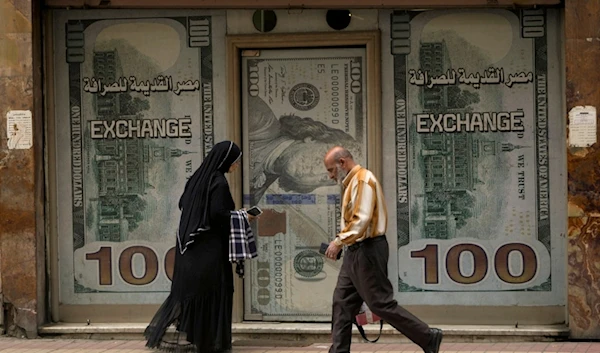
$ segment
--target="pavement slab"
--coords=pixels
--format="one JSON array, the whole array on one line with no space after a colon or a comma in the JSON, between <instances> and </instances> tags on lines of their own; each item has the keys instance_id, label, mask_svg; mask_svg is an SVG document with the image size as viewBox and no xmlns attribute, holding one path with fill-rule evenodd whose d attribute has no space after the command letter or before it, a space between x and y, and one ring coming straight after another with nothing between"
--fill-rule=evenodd
<instances>
[{"instance_id":1,"label":"pavement slab","mask_svg":"<svg viewBox=\"0 0 600 353\"><path fill-rule=\"evenodd\" d=\"M145 348L145 341L139 340L100 340L78 339L50 339L46 338L32 339L23 339L8 337L0 337L0 352L5 353L77 353L81 352L90 353L137 353L158 351ZM570 342L503 342L499 343L457 342L442 343L440 353L519 353L523 352L536 353L600 353L600 342L568 341ZM245 340L244 345L238 345L234 342L233 353L328 353L329 342L317 343L305 345L287 342L278 346L276 342L268 346L260 346L249 344ZM398 343L394 344L384 343L352 343L352 353L423 353L416 345L409 343Z\"/></svg>"}]
</instances>

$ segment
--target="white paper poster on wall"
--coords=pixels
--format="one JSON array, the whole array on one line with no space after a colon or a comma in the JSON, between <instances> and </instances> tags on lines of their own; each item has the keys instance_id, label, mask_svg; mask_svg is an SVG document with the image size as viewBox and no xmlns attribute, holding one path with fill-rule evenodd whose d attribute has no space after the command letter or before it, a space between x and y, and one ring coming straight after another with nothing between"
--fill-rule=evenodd
<instances>
[{"instance_id":1,"label":"white paper poster on wall","mask_svg":"<svg viewBox=\"0 0 600 353\"><path fill-rule=\"evenodd\" d=\"M205 11L120 11L60 11L55 15L56 91L57 171L58 186L60 299L62 304L159 304L169 292L174 258L175 235L179 214L177 204L186 180L200 164L204 156L224 134L224 72L225 13Z\"/></svg>"},{"instance_id":2,"label":"white paper poster on wall","mask_svg":"<svg viewBox=\"0 0 600 353\"><path fill-rule=\"evenodd\" d=\"M398 11L382 17L384 28L384 70L394 74L384 76L384 92L394 92L384 98L384 125L393 124L394 136L385 130L384 157L393 156L394 172L386 171L386 185L395 188L395 200L388 202L396 212L394 226L398 252L393 271L397 273L396 288L403 303L423 305L547 305L565 303L564 265L565 245L561 236L565 231L560 156L564 155L559 74L556 13L541 9L520 11L504 10Z\"/></svg>"},{"instance_id":3,"label":"white paper poster on wall","mask_svg":"<svg viewBox=\"0 0 600 353\"><path fill-rule=\"evenodd\" d=\"M12 110L7 113L7 131L8 149L28 149L32 147L33 139L32 114L30 110Z\"/></svg>"},{"instance_id":4,"label":"white paper poster on wall","mask_svg":"<svg viewBox=\"0 0 600 353\"><path fill-rule=\"evenodd\" d=\"M569 147L589 147L597 142L597 123L596 108L592 106L578 106L571 109L569 113Z\"/></svg>"}]
</instances>

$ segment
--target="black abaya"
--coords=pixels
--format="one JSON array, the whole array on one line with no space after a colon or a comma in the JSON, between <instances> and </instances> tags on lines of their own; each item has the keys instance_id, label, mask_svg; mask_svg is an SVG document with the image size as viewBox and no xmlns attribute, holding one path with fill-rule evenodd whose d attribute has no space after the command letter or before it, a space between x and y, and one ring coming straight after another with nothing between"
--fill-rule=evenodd
<instances>
[{"instance_id":1,"label":"black abaya","mask_svg":"<svg viewBox=\"0 0 600 353\"><path fill-rule=\"evenodd\" d=\"M197 351L202 353L223 351L231 349L231 330L233 287L233 277L231 265L228 260L230 224L230 212L235 208L226 178L222 172L216 171L208 194L209 200L210 230L196 235L193 243L184 252L176 251L175 265L171 293L155 315L145 332L148 347L160 348L165 331L173 322L179 332L187 334L186 340L195 345Z\"/></svg>"}]
</instances>

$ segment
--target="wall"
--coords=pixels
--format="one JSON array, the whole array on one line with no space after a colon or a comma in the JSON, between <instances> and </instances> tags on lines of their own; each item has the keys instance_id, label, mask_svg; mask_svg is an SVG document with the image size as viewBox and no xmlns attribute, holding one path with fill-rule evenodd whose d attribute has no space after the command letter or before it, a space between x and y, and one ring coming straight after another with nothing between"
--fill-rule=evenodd
<instances>
[{"instance_id":1,"label":"wall","mask_svg":"<svg viewBox=\"0 0 600 353\"><path fill-rule=\"evenodd\" d=\"M39 316L38 300L46 289L39 284L43 276L39 276L39 263L43 264L43 233L36 237L43 222L36 221L43 217L43 164L40 159L43 140L41 120L35 121L42 113L34 109L39 109L41 89L36 92L33 87L42 87L36 81L40 73L32 43L40 43L33 38L35 30L30 20L36 16L32 15L31 2L6 2L0 10L0 289L10 309L11 333L26 331L30 336L35 334L36 322ZM594 163L589 163L597 160L597 150L570 151L569 304L574 337L598 337L598 328L590 318L597 317L594 304L600 296L594 282L597 274L594 270L595 234L597 233L593 216L596 214L594 176L597 171ZM598 94L592 85L586 86L585 79L593 69L585 64L591 62L576 53L589 53L597 49L596 37L589 35L597 32L591 21L595 17L586 17L583 14L598 12L598 3L580 2L567 9L567 22L589 18L589 26L583 21L578 27L567 30L568 109L579 104L593 104ZM34 148L14 151L7 148L5 114L11 110L31 110L34 116ZM249 24L235 21L237 13L228 11L228 34L248 33ZM365 13L363 17L369 19L353 30L373 29L377 23L371 11ZM295 28L313 31L319 30L304 23ZM237 31L232 24L240 23Z\"/></svg>"},{"instance_id":2,"label":"wall","mask_svg":"<svg viewBox=\"0 0 600 353\"><path fill-rule=\"evenodd\" d=\"M43 240L43 233L39 236L37 225L44 222L37 222L43 215L43 196L42 192L43 178L42 164L40 159L42 142L42 125L35 123L33 129L33 147L26 149L8 149L6 114L12 110L28 110L33 112L34 117L42 117L34 108L39 106L41 89L36 93L33 87L39 87L40 69L39 60L34 60L33 45L36 41L32 19L37 12L32 9L32 0L11 0L2 2L0 6L0 215L0 290L4 303L6 328L9 334L33 336L37 335L38 313L38 297L44 290L38 283L38 261L44 262L44 255L37 243Z\"/></svg>"},{"instance_id":3,"label":"wall","mask_svg":"<svg viewBox=\"0 0 600 353\"><path fill-rule=\"evenodd\" d=\"M569 227L568 232L568 291L569 323L572 338L600 338L600 324L598 320L600 313L600 288L598 283L600 275L600 217L599 185L600 167L598 162L600 157L600 147L596 144L588 148L568 148ZM600 54L600 25L597 20L600 15L600 1L571 0L566 2L565 17L566 43L565 51L566 67L566 85L567 113L574 107L586 105L598 106L600 97L598 86L600 74L596 67Z\"/></svg>"}]
</instances>

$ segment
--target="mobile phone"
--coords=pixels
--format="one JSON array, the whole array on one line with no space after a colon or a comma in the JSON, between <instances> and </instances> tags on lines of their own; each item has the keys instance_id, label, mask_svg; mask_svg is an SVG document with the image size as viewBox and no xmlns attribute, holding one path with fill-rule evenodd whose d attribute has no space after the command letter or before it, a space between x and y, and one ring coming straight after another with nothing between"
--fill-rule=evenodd
<instances>
[{"instance_id":1,"label":"mobile phone","mask_svg":"<svg viewBox=\"0 0 600 353\"><path fill-rule=\"evenodd\" d=\"M246 211L249 214L253 216L257 216L261 214L262 212L262 211L258 206L254 206L252 207Z\"/></svg>"},{"instance_id":2,"label":"mobile phone","mask_svg":"<svg viewBox=\"0 0 600 353\"><path fill-rule=\"evenodd\" d=\"M319 253L325 255L326 251L329 246L329 243L321 243L320 250L319 248ZM337 259L338 261L341 257L342 251L339 251L337 255Z\"/></svg>"}]
</instances>

